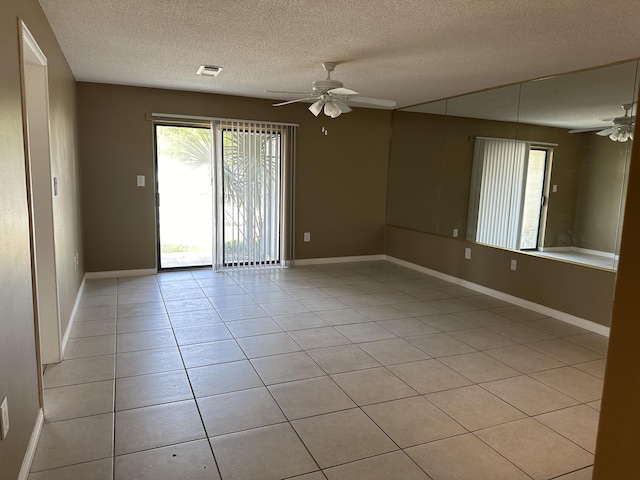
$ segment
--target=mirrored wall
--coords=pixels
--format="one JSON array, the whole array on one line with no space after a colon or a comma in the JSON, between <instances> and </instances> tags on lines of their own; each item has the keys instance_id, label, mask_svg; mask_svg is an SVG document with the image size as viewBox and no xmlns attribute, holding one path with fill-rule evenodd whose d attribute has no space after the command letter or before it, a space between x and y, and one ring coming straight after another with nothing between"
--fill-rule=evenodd
<instances>
[{"instance_id":1,"label":"mirrored wall","mask_svg":"<svg viewBox=\"0 0 640 480\"><path fill-rule=\"evenodd\" d=\"M492 89L394 111L393 120L388 190L388 225L490 245L608 269L616 269L626 188L626 180L633 136L638 82L638 61L624 63Z\"/></svg>"}]
</instances>

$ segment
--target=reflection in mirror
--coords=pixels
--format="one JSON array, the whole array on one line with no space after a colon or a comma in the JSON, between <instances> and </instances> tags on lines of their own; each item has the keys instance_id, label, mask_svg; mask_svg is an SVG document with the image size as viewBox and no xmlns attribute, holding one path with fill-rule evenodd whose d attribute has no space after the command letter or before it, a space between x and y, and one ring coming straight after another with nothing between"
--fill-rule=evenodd
<instances>
[{"instance_id":1,"label":"reflection in mirror","mask_svg":"<svg viewBox=\"0 0 640 480\"><path fill-rule=\"evenodd\" d=\"M606 268L615 268L626 188L626 181L636 109L637 81L637 61L625 63L503 87L394 111L388 191L388 224L443 236L457 236L473 241Z\"/></svg>"},{"instance_id":2,"label":"reflection in mirror","mask_svg":"<svg viewBox=\"0 0 640 480\"><path fill-rule=\"evenodd\" d=\"M548 171L547 186L543 189L540 213L542 226L535 251L539 254L607 268L615 268L621 227L626 175L631 144L632 118L635 114L634 100L636 80L636 61L587 71L558 76L523 84L521 90L517 139L525 141L542 141L558 144L547 149L553 166Z\"/></svg>"}]
</instances>

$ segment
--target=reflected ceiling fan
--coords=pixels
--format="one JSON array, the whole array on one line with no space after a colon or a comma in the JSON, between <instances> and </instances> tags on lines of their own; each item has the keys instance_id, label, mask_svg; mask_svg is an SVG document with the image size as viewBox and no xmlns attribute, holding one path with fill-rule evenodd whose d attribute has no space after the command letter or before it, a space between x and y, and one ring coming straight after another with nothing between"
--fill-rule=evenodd
<instances>
[{"instance_id":1,"label":"reflected ceiling fan","mask_svg":"<svg viewBox=\"0 0 640 480\"><path fill-rule=\"evenodd\" d=\"M629 140L633 140L633 135L635 123L635 116L631 114L633 108L633 104L625 104L620 107L625 111L624 116L610 119L603 119L603 121L610 121L611 125L603 127L598 127L583 129L570 130L569 133L573 133L596 132L597 135L604 136L608 136L612 141L625 142Z\"/></svg>"},{"instance_id":2,"label":"reflected ceiling fan","mask_svg":"<svg viewBox=\"0 0 640 480\"><path fill-rule=\"evenodd\" d=\"M333 118L337 118L340 114L350 112L351 109L346 102L352 102L391 108L396 106L396 101L361 96L355 91L344 87L343 83L330 77L331 73L335 68L337 64L336 62L323 62L322 65L327 74L325 79L316 81L312 83L312 92L305 93L299 92L268 91L270 93L277 93L303 95L304 97L298 99L277 103L272 106L281 106L301 102L314 101L308 109L317 117L322 110L326 116Z\"/></svg>"}]
</instances>

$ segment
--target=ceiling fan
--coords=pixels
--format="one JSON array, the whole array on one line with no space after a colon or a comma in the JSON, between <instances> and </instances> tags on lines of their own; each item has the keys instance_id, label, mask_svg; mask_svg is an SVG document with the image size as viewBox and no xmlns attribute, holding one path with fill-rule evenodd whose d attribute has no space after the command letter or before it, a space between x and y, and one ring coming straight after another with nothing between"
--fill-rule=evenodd
<instances>
[{"instance_id":1,"label":"ceiling fan","mask_svg":"<svg viewBox=\"0 0 640 480\"><path fill-rule=\"evenodd\" d=\"M635 116L630 114L634 104L625 104L620 107L625 111L624 116L608 119L603 119L603 121L610 121L611 125L603 127L598 127L583 129L570 130L569 133L573 133L596 132L597 135L604 136L608 136L612 141L625 142L628 140L633 140L633 135L635 123Z\"/></svg>"},{"instance_id":2,"label":"ceiling fan","mask_svg":"<svg viewBox=\"0 0 640 480\"><path fill-rule=\"evenodd\" d=\"M354 102L358 103L392 108L396 106L396 101L361 96L355 91L344 87L343 83L330 77L331 73L335 68L337 64L334 62L323 62L322 65L327 74L325 79L312 82L312 93L294 92L270 91L268 93L284 93L289 94L304 95L304 97L298 99L277 103L272 106L281 106L299 102L303 102L314 101L308 109L317 117L322 110L326 116L333 118L337 118L340 114L352 111L347 102Z\"/></svg>"}]
</instances>

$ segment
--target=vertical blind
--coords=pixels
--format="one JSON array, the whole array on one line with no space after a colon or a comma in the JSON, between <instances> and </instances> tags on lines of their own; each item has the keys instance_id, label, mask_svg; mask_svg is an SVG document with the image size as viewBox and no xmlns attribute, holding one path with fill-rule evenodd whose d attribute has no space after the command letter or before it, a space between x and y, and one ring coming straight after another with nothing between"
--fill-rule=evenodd
<instances>
[{"instance_id":1,"label":"vertical blind","mask_svg":"<svg viewBox=\"0 0 640 480\"><path fill-rule=\"evenodd\" d=\"M470 198L470 224L467 231L476 235L474 239L478 242L514 249L518 249L523 194L528 148L528 142L512 140L476 138L472 176L472 194Z\"/></svg>"},{"instance_id":2,"label":"vertical blind","mask_svg":"<svg viewBox=\"0 0 640 480\"><path fill-rule=\"evenodd\" d=\"M248 267L255 268L282 265L292 258L292 243L284 232L292 231L292 182L293 154L295 150L295 127L279 124L238 121L220 121L211 124L217 133L214 137L216 156L214 163L216 193L215 206L215 268L228 267L239 268Z\"/></svg>"}]
</instances>

